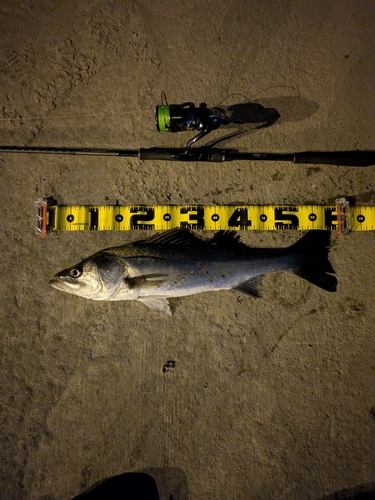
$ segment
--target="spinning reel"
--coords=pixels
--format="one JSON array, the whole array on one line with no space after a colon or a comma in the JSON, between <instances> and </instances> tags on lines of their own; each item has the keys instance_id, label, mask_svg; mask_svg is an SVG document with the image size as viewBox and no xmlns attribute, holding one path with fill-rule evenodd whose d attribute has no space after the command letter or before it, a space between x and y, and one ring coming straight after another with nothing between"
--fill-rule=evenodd
<instances>
[{"instance_id":1,"label":"spinning reel","mask_svg":"<svg viewBox=\"0 0 375 500\"><path fill-rule=\"evenodd\" d=\"M208 108L206 103L201 103L197 108L193 102L186 102L182 104L164 104L156 106L155 119L157 130L161 132L165 131L174 133L194 130L199 131L199 134L187 142L186 153L188 154L192 145L214 130L218 129L221 125L230 122L226 116L223 108Z\"/></svg>"},{"instance_id":2,"label":"spinning reel","mask_svg":"<svg viewBox=\"0 0 375 500\"><path fill-rule=\"evenodd\" d=\"M194 155L195 150L191 150L192 145L211 132L217 129L223 125L228 125L233 124L238 130L216 140L213 144L217 144L222 141L242 134L249 130L249 125L256 129L269 126L276 122L280 115L276 109L272 108L265 108L260 104L248 102L239 103L226 106L220 105L208 109L207 103L201 103L198 107L192 102L188 102L168 105L164 91L160 100L164 103L156 106L155 117L156 126L158 131L165 132L165 131L174 133L195 130L199 132L196 136L189 140L186 146L185 153L186 157Z\"/></svg>"}]
</instances>

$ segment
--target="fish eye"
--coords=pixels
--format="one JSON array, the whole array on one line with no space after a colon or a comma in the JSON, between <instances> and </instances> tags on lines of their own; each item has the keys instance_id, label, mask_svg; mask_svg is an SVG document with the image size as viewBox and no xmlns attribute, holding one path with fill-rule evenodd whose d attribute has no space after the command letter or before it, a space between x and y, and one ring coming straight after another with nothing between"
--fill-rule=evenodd
<instances>
[{"instance_id":1,"label":"fish eye","mask_svg":"<svg viewBox=\"0 0 375 500\"><path fill-rule=\"evenodd\" d=\"M82 271L81 270L77 268L73 268L72 270L71 268L69 275L70 273L70 276L74 278L78 278L82 273Z\"/></svg>"}]
</instances>

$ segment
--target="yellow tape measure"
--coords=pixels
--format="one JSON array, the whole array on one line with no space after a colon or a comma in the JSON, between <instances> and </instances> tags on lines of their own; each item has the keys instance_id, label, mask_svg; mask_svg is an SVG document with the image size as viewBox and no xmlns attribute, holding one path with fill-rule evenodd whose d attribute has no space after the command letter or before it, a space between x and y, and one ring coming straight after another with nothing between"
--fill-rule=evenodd
<instances>
[{"instance_id":1,"label":"yellow tape measure","mask_svg":"<svg viewBox=\"0 0 375 500\"><path fill-rule=\"evenodd\" d=\"M375 229L375 206L362 206L350 207L348 201L343 198L336 201L336 205L329 206L317 205L298 205L228 206L204 205L179 206L171 205L95 206L79 206L49 205L47 199L40 199L35 202L37 212L36 217L36 230L43 236L52 231L121 231L147 229L152 230L166 230L178 227L191 229L216 230L253 230L264 231L281 230L338 230L340 235L353 231L371 231Z\"/></svg>"}]
</instances>

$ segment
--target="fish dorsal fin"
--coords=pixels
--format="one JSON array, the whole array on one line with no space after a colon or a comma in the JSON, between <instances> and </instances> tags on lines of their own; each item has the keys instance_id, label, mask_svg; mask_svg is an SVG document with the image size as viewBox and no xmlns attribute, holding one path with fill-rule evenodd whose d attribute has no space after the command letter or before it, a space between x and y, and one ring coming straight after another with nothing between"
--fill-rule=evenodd
<instances>
[{"instance_id":1,"label":"fish dorsal fin","mask_svg":"<svg viewBox=\"0 0 375 500\"><path fill-rule=\"evenodd\" d=\"M170 246L183 247L188 246L192 244L202 244L202 240L198 238L186 229L173 229L165 232L156 234L145 240L138 241L132 244L134 245L139 246L145 245L150 246Z\"/></svg>"},{"instance_id":2,"label":"fish dorsal fin","mask_svg":"<svg viewBox=\"0 0 375 500\"><path fill-rule=\"evenodd\" d=\"M227 247L234 248L234 247L238 249L241 248L243 249L248 248L245 244L240 241L240 235L234 231L222 230L216 233L209 243L215 245L222 247Z\"/></svg>"},{"instance_id":3,"label":"fish dorsal fin","mask_svg":"<svg viewBox=\"0 0 375 500\"><path fill-rule=\"evenodd\" d=\"M258 287L261 281L261 275L259 275L241 283L237 286L233 288L233 289L238 291L244 294L249 295L255 297L260 297L260 294L258 290Z\"/></svg>"},{"instance_id":4,"label":"fish dorsal fin","mask_svg":"<svg viewBox=\"0 0 375 500\"><path fill-rule=\"evenodd\" d=\"M172 313L167 298L159 297L155 297L149 296L151 297L145 297L137 299L137 300L141 302L150 308L151 308L167 315L172 315Z\"/></svg>"}]
</instances>

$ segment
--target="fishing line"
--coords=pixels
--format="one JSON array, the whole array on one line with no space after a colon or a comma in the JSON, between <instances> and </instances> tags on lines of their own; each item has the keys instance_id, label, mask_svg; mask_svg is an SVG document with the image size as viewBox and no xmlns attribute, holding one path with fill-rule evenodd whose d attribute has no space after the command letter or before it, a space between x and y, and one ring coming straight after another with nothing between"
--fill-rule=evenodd
<instances>
[{"instance_id":1,"label":"fishing line","mask_svg":"<svg viewBox=\"0 0 375 500\"><path fill-rule=\"evenodd\" d=\"M266 91L278 88L291 89L297 93L297 97L301 97L301 92L297 89L291 86L280 84L276 85L270 86L260 90L254 94L249 97L244 94L240 93L232 93L226 96L222 101L215 105L215 107L222 105L225 101L231 97L236 96L240 96L244 98L245 98L246 102L249 103L256 97Z\"/></svg>"},{"instance_id":2,"label":"fishing line","mask_svg":"<svg viewBox=\"0 0 375 500\"><path fill-rule=\"evenodd\" d=\"M26 121L43 120L66 119L70 119L100 117L122 117L127 116L126 113L121 113L109 114L106 113L102 114L68 115L47 116L33 117L19 117L19 116L11 118L0 118L0 122L11 121L17 121L21 122Z\"/></svg>"}]
</instances>

